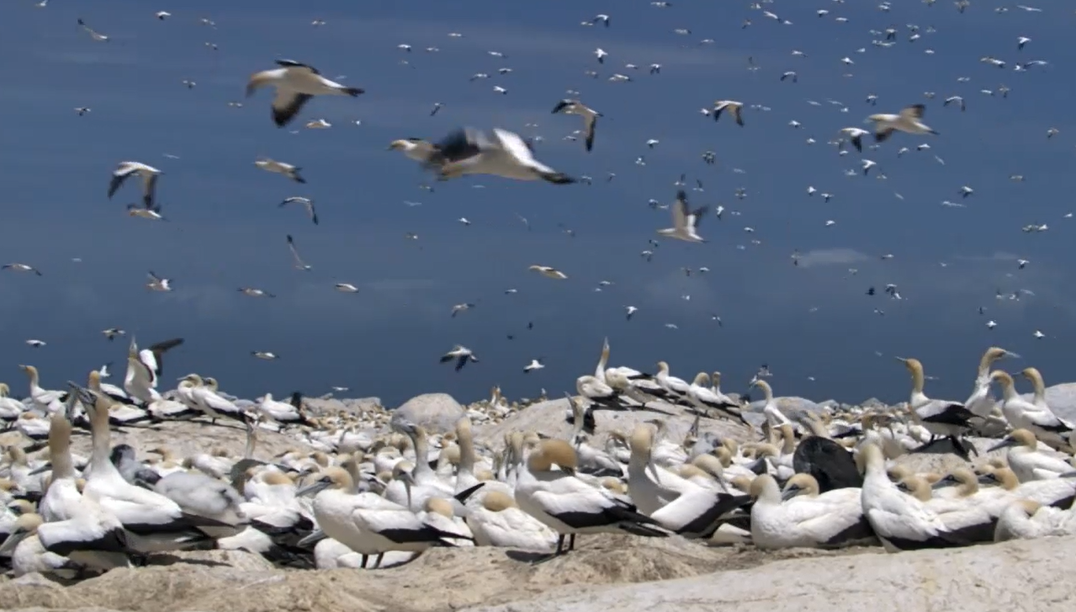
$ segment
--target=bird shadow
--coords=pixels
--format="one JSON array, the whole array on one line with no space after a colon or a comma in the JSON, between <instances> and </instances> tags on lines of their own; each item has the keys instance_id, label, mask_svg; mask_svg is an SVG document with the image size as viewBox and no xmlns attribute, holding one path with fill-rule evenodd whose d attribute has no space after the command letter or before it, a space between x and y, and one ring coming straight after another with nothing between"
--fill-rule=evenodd
<instances>
[{"instance_id":1,"label":"bird shadow","mask_svg":"<svg viewBox=\"0 0 1076 612\"><path fill-rule=\"evenodd\" d=\"M146 561L146 566L169 566L177 564L191 565L209 567L217 567L230 566L231 564L223 562L206 559L195 559L183 558L167 553L157 553L150 556Z\"/></svg>"},{"instance_id":2,"label":"bird shadow","mask_svg":"<svg viewBox=\"0 0 1076 612\"><path fill-rule=\"evenodd\" d=\"M515 561L526 563L534 563L546 560L550 558L550 554L530 551L516 550L510 550L505 552L506 557Z\"/></svg>"}]
</instances>

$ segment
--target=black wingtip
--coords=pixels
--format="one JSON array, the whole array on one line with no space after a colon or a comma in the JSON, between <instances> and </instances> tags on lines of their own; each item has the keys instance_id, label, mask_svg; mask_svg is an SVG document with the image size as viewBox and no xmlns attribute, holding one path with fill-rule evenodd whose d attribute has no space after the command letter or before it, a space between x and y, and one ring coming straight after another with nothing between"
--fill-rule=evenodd
<instances>
[{"instance_id":1,"label":"black wingtip","mask_svg":"<svg viewBox=\"0 0 1076 612\"><path fill-rule=\"evenodd\" d=\"M348 95L352 97L356 97L360 95L365 93L364 89L358 88L353 88L349 87L344 90Z\"/></svg>"}]
</instances>

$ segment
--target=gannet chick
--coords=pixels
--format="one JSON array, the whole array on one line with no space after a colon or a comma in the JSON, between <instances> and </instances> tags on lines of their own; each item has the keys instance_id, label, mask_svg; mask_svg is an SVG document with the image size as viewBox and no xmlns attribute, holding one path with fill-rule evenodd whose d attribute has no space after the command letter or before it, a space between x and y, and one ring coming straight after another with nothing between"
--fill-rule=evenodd
<instances>
[{"instance_id":1,"label":"gannet chick","mask_svg":"<svg viewBox=\"0 0 1076 612\"><path fill-rule=\"evenodd\" d=\"M436 148L430 143L422 139L412 137L412 138L394 140L389 146L387 150L398 150L403 151L406 157L413 160L421 163L425 163L429 162L436 152Z\"/></svg>"},{"instance_id":2,"label":"gannet chick","mask_svg":"<svg viewBox=\"0 0 1076 612\"><path fill-rule=\"evenodd\" d=\"M283 162L279 162L269 158L263 158L255 161L255 165L260 168L269 172L280 174L298 183L306 183L306 181L299 173L301 168Z\"/></svg>"},{"instance_id":3,"label":"gannet chick","mask_svg":"<svg viewBox=\"0 0 1076 612\"><path fill-rule=\"evenodd\" d=\"M355 97L365 92L361 89L345 86L322 77L314 67L290 60L277 60L278 68L255 73L249 79L246 90L247 97L251 96L258 88L271 85L277 89L272 104L272 115L274 123L279 127L284 127L297 115L305 103L316 95L344 95Z\"/></svg>"},{"instance_id":4,"label":"gannet chick","mask_svg":"<svg viewBox=\"0 0 1076 612\"><path fill-rule=\"evenodd\" d=\"M162 292L169 292L173 290L171 283L171 279L161 277L157 275L152 271L148 271L148 276L150 280L146 285L147 288L153 291Z\"/></svg>"},{"instance_id":5,"label":"gannet chick","mask_svg":"<svg viewBox=\"0 0 1076 612\"><path fill-rule=\"evenodd\" d=\"M868 117L867 122L873 121L875 125L875 142L882 142L889 138L895 130L911 134L921 134L928 133L938 135L936 131L921 122L926 107L920 103L903 108L898 114L873 114Z\"/></svg>"},{"instance_id":6,"label":"gannet chick","mask_svg":"<svg viewBox=\"0 0 1076 612\"><path fill-rule=\"evenodd\" d=\"M566 274L552 267L539 265L531 265L528 269L536 272L548 278L561 280L569 278Z\"/></svg>"},{"instance_id":7,"label":"gannet chick","mask_svg":"<svg viewBox=\"0 0 1076 612\"><path fill-rule=\"evenodd\" d=\"M707 242L697 232L697 227L708 207L704 206L694 211L688 210L686 191L678 190L676 197L676 201L671 207L673 227L657 230L658 235L688 242Z\"/></svg>"},{"instance_id":8,"label":"gannet chick","mask_svg":"<svg viewBox=\"0 0 1076 612\"><path fill-rule=\"evenodd\" d=\"M564 99L557 104L551 113L555 114L560 113L580 116L584 119L585 147L588 152L592 150L595 134L596 120L602 114L587 107L577 100L568 99Z\"/></svg>"},{"instance_id":9,"label":"gannet chick","mask_svg":"<svg viewBox=\"0 0 1076 612\"><path fill-rule=\"evenodd\" d=\"M158 169L136 161L122 161L113 172L108 191L108 195L110 199L128 177L135 175L140 176L143 182L143 196L142 200L144 208L148 210L154 209L155 187L159 176L163 173Z\"/></svg>"},{"instance_id":10,"label":"gannet chick","mask_svg":"<svg viewBox=\"0 0 1076 612\"><path fill-rule=\"evenodd\" d=\"M19 263L11 263L0 266L0 269L5 270L9 270L17 272L31 272L38 276L43 276L43 274L36 268L27 264Z\"/></svg>"},{"instance_id":11,"label":"gannet chick","mask_svg":"<svg viewBox=\"0 0 1076 612\"><path fill-rule=\"evenodd\" d=\"M731 113L736 123L742 127L744 123L742 116L743 103L737 101L725 100L717 100L711 113L715 121L719 120L721 113L726 110Z\"/></svg>"},{"instance_id":12,"label":"gannet chick","mask_svg":"<svg viewBox=\"0 0 1076 612\"><path fill-rule=\"evenodd\" d=\"M1040 405L1023 399L1016 391L1013 379L1008 373L999 370L991 373L990 379L999 383L1002 390L1001 410L1007 421L1016 430L1025 429L1030 431L1038 438L1048 442L1053 448L1065 444L1074 429L1072 424L1057 417L1044 402ZM1038 371L1028 367L1025 371L1034 370L1034 374L1027 377L1038 375ZM1036 385L1034 398L1038 399L1039 389Z\"/></svg>"},{"instance_id":13,"label":"gannet chick","mask_svg":"<svg viewBox=\"0 0 1076 612\"><path fill-rule=\"evenodd\" d=\"M314 202L310 198L295 196L287 198L280 203L278 207L283 207L289 204L300 204L305 208L307 213L311 220L316 226L320 223L314 207Z\"/></svg>"},{"instance_id":14,"label":"gannet chick","mask_svg":"<svg viewBox=\"0 0 1076 612\"><path fill-rule=\"evenodd\" d=\"M455 345L454 348L445 354L440 359L441 364L456 360L455 371L459 372L468 362L478 362L478 359L471 350L461 345Z\"/></svg>"},{"instance_id":15,"label":"gannet chick","mask_svg":"<svg viewBox=\"0 0 1076 612\"><path fill-rule=\"evenodd\" d=\"M536 161L531 145L517 134L496 127L489 134L471 128L457 129L435 145L436 152L424 166L434 171L444 180L472 174L488 174L516 180L543 180L558 185L574 183L578 180Z\"/></svg>"}]
</instances>

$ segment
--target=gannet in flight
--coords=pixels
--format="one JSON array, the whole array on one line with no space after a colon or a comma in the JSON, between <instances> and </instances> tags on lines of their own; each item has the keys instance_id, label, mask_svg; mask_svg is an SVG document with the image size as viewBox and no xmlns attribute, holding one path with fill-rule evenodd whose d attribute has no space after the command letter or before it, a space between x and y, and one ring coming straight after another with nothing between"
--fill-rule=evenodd
<instances>
[{"instance_id":1,"label":"gannet in flight","mask_svg":"<svg viewBox=\"0 0 1076 612\"><path fill-rule=\"evenodd\" d=\"M858 152L862 152L862 137L871 133L858 127L847 127L840 130L841 134L848 138L849 142L851 142Z\"/></svg>"},{"instance_id":2,"label":"gannet in flight","mask_svg":"<svg viewBox=\"0 0 1076 612\"><path fill-rule=\"evenodd\" d=\"M306 271L310 271L312 267L304 262L298 252L294 242L293 237L289 234L287 237L287 243L293 257L294 263L294 267L299 270Z\"/></svg>"},{"instance_id":3,"label":"gannet in flight","mask_svg":"<svg viewBox=\"0 0 1076 612\"><path fill-rule=\"evenodd\" d=\"M599 63L604 63L604 58L609 54L601 48L597 48L594 52L596 58Z\"/></svg>"},{"instance_id":4,"label":"gannet in flight","mask_svg":"<svg viewBox=\"0 0 1076 612\"><path fill-rule=\"evenodd\" d=\"M43 274L37 269L27 264L19 263L11 263L0 266L0 269L5 270L10 270L18 272L31 272L38 276L43 276Z\"/></svg>"},{"instance_id":5,"label":"gannet in flight","mask_svg":"<svg viewBox=\"0 0 1076 612\"><path fill-rule=\"evenodd\" d=\"M556 184L575 183L576 179L542 164L535 159L530 145L517 134L495 127L490 134L469 128L456 130L435 146L435 153L425 166L438 172L443 180L470 174L489 174L517 180L543 180Z\"/></svg>"},{"instance_id":6,"label":"gannet in flight","mask_svg":"<svg viewBox=\"0 0 1076 612\"><path fill-rule=\"evenodd\" d=\"M293 196L287 198L280 203L278 207L283 207L289 204L299 204L303 205L312 221L316 226L319 222L314 206L313 200L309 198L297 196Z\"/></svg>"},{"instance_id":7,"label":"gannet in flight","mask_svg":"<svg viewBox=\"0 0 1076 612\"><path fill-rule=\"evenodd\" d=\"M143 182L143 204L146 209L152 210L155 193L155 187L158 177L163 174L160 170L142 163L133 161L122 161L113 172L108 191L108 195L110 199L119 188L130 176L137 175L141 177Z\"/></svg>"},{"instance_id":8,"label":"gannet in flight","mask_svg":"<svg viewBox=\"0 0 1076 612\"><path fill-rule=\"evenodd\" d=\"M30 339L26 340L26 344L34 348L40 348L46 346L46 342L42 341L38 339Z\"/></svg>"},{"instance_id":9,"label":"gannet in flight","mask_svg":"<svg viewBox=\"0 0 1076 612\"><path fill-rule=\"evenodd\" d=\"M108 36L99 33L94 30L87 25L85 23L80 17L77 22L80 27L89 34L94 41L104 42L108 42L110 40Z\"/></svg>"},{"instance_id":10,"label":"gannet in flight","mask_svg":"<svg viewBox=\"0 0 1076 612\"><path fill-rule=\"evenodd\" d=\"M252 297L260 298L262 297L273 298L277 297L273 294L268 292L261 289L250 287L242 287L237 290L247 296Z\"/></svg>"},{"instance_id":11,"label":"gannet in flight","mask_svg":"<svg viewBox=\"0 0 1076 612\"><path fill-rule=\"evenodd\" d=\"M552 267L539 265L531 265L528 269L536 272L548 278L562 280L568 278L566 274Z\"/></svg>"},{"instance_id":12,"label":"gannet in flight","mask_svg":"<svg viewBox=\"0 0 1076 612\"><path fill-rule=\"evenodd\" d=\"M717 100L711 113L715 121L719 120L720 116L723 111L728 110L732 115L736 123L741 126L745 126L742 117L742 111L743 103L737 101L725 100Z\"/></svg>"},{"instance_id":13,"label":"gannet in flight","mask_svg":"<svg viewBox=\"0 0 1076 612\"><path fill-rule=\"evenodd\" d=\"M250 353L256 358L264 360L272 360L279 359L277 355L271 352L253 351Z\"/></svg>"},{"instance_id":14,"label":"gannet in flight","mask_svg":"<svg viewBox=\"0 0 1076 612\"><path fill-rule=\"evenodd\" d=\"M146 287L153 291L164 292L169 292L173 290L170 279L157 276L153 271L149 271L148 274L150 282L146 284Z\"/></svg>"},{"instance_id":15,"label":"gannet in flight","mask_svg":"<svg viewBox=\"0 0 1076 612\"><path fill-rule=\"evenodd\" d=\"M625 307L626 313L626 320L631 320L633 316L638 310L638 308L630 305Z\"/></svg>"},{"instance_id":16,"label":"gannet in flight","mask_svg":"<svg viewBox=\"0 0 1076 612\"><path fill-rule=\"evenodd\" d=\"M166 11L160 11L155 14L156 18L160 20L164 20L172 15L170 13Z\"/></svg>"},{"instance_id":17,"label":"gannet in flight","mask_svg":"<svg viewBox=\"0 0 1076 612\"><path fill-rule=\"evenodd\" d=\"M336 290L346 293L356 293L360 290L356 286L350 283L336 283L334 286Z\"/></svg>"},{"instance_id":18,"label":"gannet in flight","mask_svg":"<svg viewBox=\"0 0 1076 612\"><path fill-rule=\"evenodd\" d=\"M674 227L656 230L659 235L689 242L706 242L697 232L697 225L707 210L705 206L693 211L689 211L687 201L686 192L680 189L677 193L677 200L671 208Z\"/></svg>"},{"instance_id":19,"label":"gannet in flight","mask_svg":"<svg viewBox=\"0 0 1076 612\"><path fill-rule=\"evenodd\" d=\"M561 113L581 116L583 118L585 137L585 146L588 153L592 148L595 134L596 118L603 116L598 112L584 105L577 100L565 99L559 102L552 111L553 114Z\"/></svg>"},{"instance_id":20,"label":"gannet in flight","mask_svg":"<svg viewBox=\"0 0 1076 612\"><path fill-rule=\"evenodd\" d=\"M523 368L524 373L529 373L530 371L537 370L545 368L545 365L541 363L542 357L537 359L532 359L528 365Z\"/></svg>"},{"instance_id":21,"label":"gannet in flight","mask_svg":"<svg viewBox=\"0 0 1076 612\"><path fill-rule=\"evenodd\" d=\"M475 303L461 303L453 306L451 312L451 317L455 318L460 312L463 312L475 306Z\"/></svg>"},{"instance_id":22,"label":"gannet in flight","mask_svg":"<svg viewBox=\"0 0 1076 612\"><path fill-rule=\"evenodd\" d=\"M596 24L601 21L605 27L610 27L610 19L609 15L605 14L598 14L591 20L590 24Z\"/></svg>"},{"instance_id":23,"label":"gannet in flight","mask_svg":"<svg viewBox=\"0 0 1076 612\"><path fill-rule=\"evenodd\" d=\"M478 360L471 350L461 345L455 345L453 349L440 358L440 363L445 363L456 360L455 370L458 372L465 366L468 361L478 362Z\"/></svg>"},{"instance_id":24,"label":"gannet in flight","mask_svg":"<svg viewBox=\"0 0 1076 612\"><path fill-rule=\"evenodd\" d=\"M103 330L101 333L111 342L114 338L118 336L122 336L126 334L125 330L118 328L111 328Z\"/></svg>"},{"instance_id":25,"label":"gannet in flight","mask_svg":"<svg viewBox=\"0 0 1076 612\"><path fill-rule=\"evenodd\" d=\"M874 114L869 116L867 120L875 122L875 142L883 142L895 131L900 131L912 134L921 134L928 133L938 135L936 131L921 122L926 107L920 103L903 108L898 114Z\"/></svg>"},{"instance_id":26,"label":"gannet in flight","mask_svg":"<svg viewBox=\"0 0 1076 612\"><path fill-rule=\"evenodd\" d=\"M280 68L263 71L253 74L247 83L246 96L251 96L256 89L270 85L276 87L276 94L272 102L272 114L274 123L279 127L287 125L299 112L305 103L316 95L344 95L355 97L363 93L363 89L346 86L324 78L314 67L290 60L276 60Z\"/></svg>"},{"instance_id":27,"label":"gannet in flight","mask_svg":"<svg viewBox=\"0 0 1076 612\"><path fill-rule=\"evenodd\" d=\"M269 172L280 174L298 183L306 183L306 181L299 173L301 168L283 162L279 162L268 158L263 158L255 161L255 165L260 168Z\"/></svg>"},{"instance_id":28,"label":"gannet in flight","mask_svg":"<svg viewBox=\"0 0 1076 612\"><path fill-rule=\"evenodd\" d=\"M424 163L429 162L436 151L434 145L422 139L413 137L409 138L396 140L389 144L388 150L399 150L404 152L405 156L415 161Z\"/></svg>"}]
</instances>

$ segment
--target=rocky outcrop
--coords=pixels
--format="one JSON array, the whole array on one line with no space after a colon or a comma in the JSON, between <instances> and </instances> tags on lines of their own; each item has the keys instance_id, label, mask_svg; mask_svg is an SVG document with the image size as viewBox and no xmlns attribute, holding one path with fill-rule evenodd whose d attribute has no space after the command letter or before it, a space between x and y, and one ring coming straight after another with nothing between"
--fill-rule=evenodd
<instances>
[{"instance_id":1,"label":"rocky outcrop","mask_svg":"<svg viewBox=\"0 0 1076 612\"><path fill-rule=\"evenodd\" d=\"M393 424L402 420L407 420L423 427L430 433L442 433L453 430L456 423L465 413L461 405L450 395L443 393L430 393L414 397L403 404L393 412L392 419Z\"/></svg>"}]
</instances>

